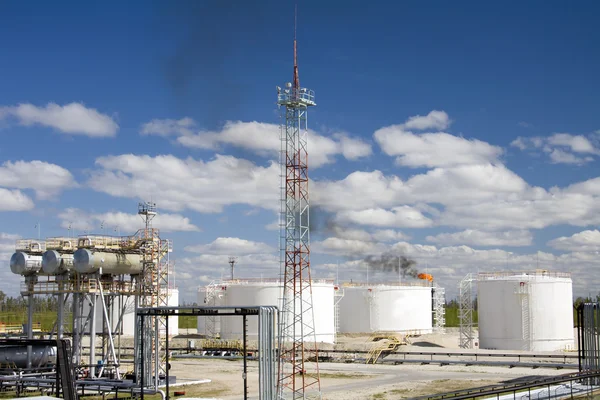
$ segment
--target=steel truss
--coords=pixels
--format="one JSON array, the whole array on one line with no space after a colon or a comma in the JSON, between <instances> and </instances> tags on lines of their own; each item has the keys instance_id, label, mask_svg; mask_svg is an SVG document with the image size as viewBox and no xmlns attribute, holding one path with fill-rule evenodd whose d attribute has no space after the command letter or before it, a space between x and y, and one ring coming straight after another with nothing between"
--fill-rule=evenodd
<instances>
[{"instance_id":1,"label":"steel truss","mask_svg":"<svg viewBox=\"0 0 600 400\"><path fill-rule=\"evenodd\" d=\"M445 289L441 287L435 282L433 289L433 303L434 331L440 333L445 333Z\"/></svg>"},{"instance_id":2,"label":"steel truss","mask_svg":"<svg viewBox=\"0 0 600 400\"><path fill-rule=\"evenodd\" d=\"M169 255L172 250L172 241L160 239L158 229L152 228L152 220L157 215L155 203L144 202L139 204L138 213L142 218L146 228L138 233L139 250L141 254L142 274L137 279L140 294L136 309L142 308L167 307L170 293L169 277L172 264L169 259ZM136 320L135 341L135 374L138 382L143 381L157 388L163 378L167 375L166 364L166 338L168 334L168 321L165 317L159 315L148 318Z\"/></svg>"},{"instance_id":3,"label":"steel truss","mask_svg":"<svg viewBox=\"0 0 600 400\"><path fill-rule=\"evenodd\" d=\"M473 292L472 288L473 276L470 272L460 281L459 286L459 348L473 348L474 341L473 326Z\"/></svg>"},{"instance_id":4,"label":"steel truss","mask_svg":"<svg viewBox=\"0 0 600 400\"><path fill-rule=\"evenodd\" d=\"M297 75L297 66L295 66L294 85L288 83L284 90L278 89L278 104L281 111L282 123L280 131L282 145L281 150L282 185L281 196L281 249L283 276L283 299L282 314L279 320L280 326L280 371L277 395L281 398L294 398L321 397L318 363L318 352L315 335L310 266L309 199L308 157L307 142L308 131L307 122L307 108L315 105L313 91L299 87Z\"/></svg>"}]
</instances>

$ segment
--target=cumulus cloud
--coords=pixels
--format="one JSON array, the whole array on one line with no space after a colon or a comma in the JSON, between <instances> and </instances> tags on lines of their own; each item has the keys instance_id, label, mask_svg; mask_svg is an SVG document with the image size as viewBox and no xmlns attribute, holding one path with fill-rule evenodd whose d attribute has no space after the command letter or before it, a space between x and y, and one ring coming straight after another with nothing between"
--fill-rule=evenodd
<instances>
[{"instance_id":1,"label":"cumulus cloud","mask_svg":"<svg viewBox=\"0 0 600 400\"><path fill-rule=\"evenodd\" d=\"M586 230L567 237L565 236L554 239L548 242L548 245L558 250L574 252L600 252L600 231L596 230Z\"/></svg>"},{"instance_id":2,"label":"cumulus cloud","mask_svg":"<svg viewBox=\"0 0 600 400\"><path fill-rule=\"evenodd\" d=\"M115 136L119 128L118 124L112 118L107 115L103 114L92 108L87 108L84 104L72 102L63 106L53 103L49 103L44 107L42 107L27 103L20 104L16 106L0 107L0 119L11 117L17 120L19 124L26 126L39 125L52 128L61 133L75 135L83 135L91 137L111 137Z\"/></svg>"},{"instance_id":3,"label":"cumulus cloud","mask_svg":"<svg viewBox=\"0 0 600 400\"><path fill-rule=\"evenodd\" d=\"M42 161L36 160L31 162L23 161L19 161L13 162L7 161L0 166L0 186L19 189L33 189L39 199L48 199L58 194L63 189L76 186L76 183L71 173L66 169L57 165Z\"/></svg>"},{"instance_id":4,"label":"cumulus cloud","mask_svg":"<svg viewBox=\"0 0 600 400\"><path fill-rule=\"evenodd\" d=\"M141 133L145 135L175 136L178 143L187 147L219 151L223 145L228 145L246 149L264 157L277 157L281 149L280 132L279 126L274 124L257 122L227 121L220 130L210 131L197 129L195 121L190 118L184 118L180 120L165 119L165 120L156 119L142 125ZM335 133L329 137L321 135L310 129L307 138L310 155L310 161L311 167L315 168L335 162L335 155L341 155L350 160L354 160L371 155L372 150L370 145L358 138L354 138L342 133Z\"/></svg>"},{"instance_id":5,"label":"cumulus cloud","mask_svg":"<svg viewBox=\"0 0 600 400\"><path fill-rule=\"evenodd\" d=\"M425 216L418 210L409 206L400 206L387 210L379 208L373 209L374 208L357 211L343 211L337 214L338 220L363 225L368 225L382 227L395 227L418 228L428 227L432 225L432 220Z\"/></svg>"},{"instance_id":6,"label":"cumulus cloud","mask_svg":"<svg viewBox=\"0 0 600 400\"><path fill-rule=\"evenodd\" d=\"M574 135L566 133L556 133L546 137L517 137L510 145L524 151L527 150L540 151L548 155L552 163L572 164L581 165L593 161L595 156L600 155L600 150L593 144L591 139L582 135Z\"/></svg>"},{"instance_id":7,"label":"cumulus cloud","mask_svg":"<svg viewBox=\"0 0 600 400\"><path fill-rule=\"evenodd\" d=\"M99 233L104 232L111 235L130 235L134 233L138 230L144 228L144 223L139 215L120 212L90 213L76 208L69 208L58 214L58 217L61 221L61 227L67 229L71 229L75 231L85 231L91 233ZM196 225L192 224L189 218L176 214L165 214L159 213L152 221L153 227L165 232L184 231L188 232L201 230Z\"/></svg>"},{"instance_id":8,"label":"cumulus cloud","mask_svg":"<svg viewBox=\"0 0 600 400\"><path fill-rule=\"evenodd\" d=\"M447 113L443 111L433 110L425 116L421 116L419 115L410 117L405 123L404 126L405 128L410 129L420 130L433 129L440 130L448 128L451 122Z\"/></svg>"},{"instance_id":9,"label":"cumulus cloud","mask_svg":"<svg viewBox=\"0 0 600 400\"><path fill-rule=\"evenodd\" d=\"M229 255L234 256L256 254L274 253L276 249L270 246L265 243L252 241L233 237L220 237L208 244L189 246L185 247L185 251L196 253L200 253L214 255Z\"/></svg>"},{"instance_id":10,"label":"cumulus cloud","mask_svg":"<svg viewBox=\"0 0 600 400\"><path fill-rule=\"evenodd\" d=\"M177 120L171 119L154 119L142 125L140 132L143 135L154 135L166 137L166 136L179 135L191 135L196 124L194 120L188 117Z\"/></svg>"},{"instance_id":11,"label":"cumulus cloud","mask_svg":"<svg viewBox=\"0 0 600 400\"><path fill-rule=\"evenodd\" d=\"M455 245L460 244L489 247L490 246L531 246L533 238L532 233L526 230L488 232L475 229L468 229L463 231L451 233L443 233L431 236L427 236L426 240L435 243L449 245Z\"/></svg>"},{"instance_id":12,"label":"cumulus cloud","mask_svg":"<svg viewBox=\"0 0 600 400\"><path fill-rule=\"evenodd\" d=\"M273 161L266 167L259 166L249 161L230 156L217 155L210 161L197 160L192 158L181 159L171 155L162 155L154 157L128 154L116 156L100 157L95 162L101 169L92 173L88 185L94 189L118 197L133 198L143 201L151 197L161 208L173 211L181 211L187 209L210 213L221 212L226 205L243 204L270 210L279 210L279 165Z\"/></svg>"},{"instance_id":13,"label":"cumulus cloud","mask_svg":"<svg viewBox=\"0 0 600 400\"><path fill-rule=\"evenodd\" d=\"M371 223L378 226L415 222L410 220L404 221L394 219L393 209L397 207L413 207L428 219L423 219L416 213L416 226L448 226L466 229L480 229L485 226L484 231L542 229L549 226L563 224L582 226L600 223L600 178L595 178L562 188L558 187L547 189L530 185L503 165L482 164L440 168L436 168L404 180L395 175L385 175L380 171L355 171L339 181L323 181L313 182L311 193L314 204L330 212L342 215L346 221L357 223ZM352 201L339 201L339 199L352 199Z\"/></svg>"},{"instance_id":14,"label":"cumulus cloud","mask_svg":"<svg viewBox=\"0 0 600 400\"><path fill-rule=\"evenodd\" d=\"M0 211L26 211L34 208L34 204L31 198L30 198L19 190L11 190L3 188L0 188Z\"/></svg>"},{"instance_id":15,"label":"cumulus cloud","mask_svg":"<svg viewBox=\"0 0 600 400\"><path fill-rule=\"evenodd\" d=\"M432 129L439 130L447 128L450 122L447 114L442 111L432 111L426 116L418 116L409 118L404 124L388 126L377 130L374 134L374 138L385 154L396 157L397 164L414 168L421 167L446 167L473 164L497 163L503 152L501 148L476 139L468 139L441 132L416 134L410 130L417 130Z\"/></svg>"}]
</instances>

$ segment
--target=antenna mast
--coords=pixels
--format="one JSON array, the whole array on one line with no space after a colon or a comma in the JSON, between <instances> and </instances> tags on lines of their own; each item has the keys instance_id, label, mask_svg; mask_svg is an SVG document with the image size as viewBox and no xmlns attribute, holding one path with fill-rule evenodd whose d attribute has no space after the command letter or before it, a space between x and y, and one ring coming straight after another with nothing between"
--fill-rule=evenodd
<instances>
[{"instance_id":1,"label":"antenna mast","mask_svg":"<svg viewBox=\"0 0 600 400\"><path fill-rule=\"evenodd\" d=\"M308 107L315 106L314 91L300 87L298 68L296 31L297 27L297 8L296 6L294 24L294 67L293 82L287 82L284 89L277 87L278 101L282 123L280 127L281 151L280 155L281 173L281 207L280 256L283 291L283 303L279 320L279 347L280 351L279 364L279 375L277 387L278 399L294 399L321 398L321 393L312 296L310 262L308 153L307 140L308 133L307 118Z\"/></svg>"}]
</instances>

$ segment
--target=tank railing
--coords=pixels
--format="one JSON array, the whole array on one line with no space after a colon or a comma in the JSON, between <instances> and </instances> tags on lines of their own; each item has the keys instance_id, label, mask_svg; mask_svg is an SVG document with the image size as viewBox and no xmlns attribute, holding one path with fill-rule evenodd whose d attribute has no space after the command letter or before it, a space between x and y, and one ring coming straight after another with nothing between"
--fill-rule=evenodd
<instances>
[{"instance_id":1,"label":"tank railing","mask_svg":"<svg viewBox=\"0 0 600 400\"><path fill-rule=\"evenodd\" d=\"M232 280L228 279L221 280L215 283L216 286L230 284L239 284L243 285L245 284L268 283L277 283L282 284L282 280L279 278L237 278ZM334 279L312 279L310 284L334 284Z\"/></svg>"},{"instance_id":2,"label":"tank railing","mask_svg":"<svg viewBox=\"0 0 600 400\"><path fill-rule=\"evenodd\" d=\"M41 253L46 251L46 242L42 240L28 239L20 239L16 241L15 250L18 251L22 251L36 253Z\"/></svg>"},{"instance_id":3,"label":"tank railing","mask_svg":"<svg viewBox=\"0 0 600 400\"><path fill-rule=\"evenodd\" d=\"M385 286L398 287L432 287L431 283L427 281L404 281L400 282L396 281L397 282L373 282L369 283L361 282L346 282L340 285L343 287L367 287L372 288Z\"/></svg>"},{"instance_id":4,"label":"tank railing","mask_svg":"<svg viewBox=\"0 0 600 400\"><path fill-rule=\"evenodd\" d=\"M140 239L134 236L112 236L90 235L87 235L78 237L77 244L77 248L90 248L111 251L122 251L126 252L131 251L139 251L140 243Z\"/></svg>"},{"instance_id":5,"label":"tank railing","mask_svg":"<svg viewBox=\"0 0 600 400\"><path fill-rule=\"evenodd\" d=\"M62 281L62 289L60 288L59 283L54 277L48 277L48 279L39 281L32 286L28 285L24 281L20 285L20 290L21 294L46 294L69 293L94 293L99 292L98 279L71 279ZM102 282L103 291L105 295L116 294L136 294L136 288L134 283L129 281L113 280Z\"/></svg>"},{"instance_id":6,"label":"tank railing","mask_svg":"<svg viewBox=\"0 0 600 400\"><path fill-rule=\"evenodd\" d=\"M542 270L533 270L531 271L513 271L491 272L481 272L477 275L479 280L490 279L506 278L508 277L517 279L521 277L534 278L571 278L571 273L567 272L552 271Z\"/></svg>"},{"instance_id":7,"label":"tank railing","mask_svg":"<svg viewBox=\"0 0 600 400\"><path fill-rule=\"evenodd\" d=\"M73 237L53 237L49 238L46 238L46 250L59 250L64 251L75 250L78 239Z\"/></svg>"},{"instance_id":8,"label":"tank railing","mask_svg":"<svg viewBox=\"0 0 600 400\"><path fill-rule=\"evenodd\" d=\"M293 88L287 88L279 90L278 95L278 104L296 103L315 104L315 95L314 91L306 88L301 88L297 89Z\"/></svg>"}]
</instances>

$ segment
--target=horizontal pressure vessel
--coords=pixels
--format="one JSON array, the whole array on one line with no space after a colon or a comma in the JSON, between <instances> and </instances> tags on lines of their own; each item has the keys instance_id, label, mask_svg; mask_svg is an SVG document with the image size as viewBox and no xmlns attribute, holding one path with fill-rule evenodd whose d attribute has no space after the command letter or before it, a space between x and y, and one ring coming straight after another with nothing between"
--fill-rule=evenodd
<instances>
[{"instance_id":1,"label":"horizontal pressure vessel","mask_svg":"<svg viewBox=\"0 0 600 400\"><path fill-rule=\"evenodd\" d=\"M17 368L27 368L27 360L28 350L27 346L0 346L0 364L7 366L13 366ZM56 347L45 346L41 345L32 345L32 367L47 367L56 365Z\"/></svg>"},{"instance_id":2,"label":"horizontal pressure vessel","mask_svg":"<svg viewBox=\"0 0 600 400\"><path fill-rule=\"evenodd\" d=\"M76 271L80 273L93 273L102 268L102 274L129 274L134 275L142 272L142 266L140 262L141 258L139 254L131 254L104 252L97 252L87 249L79 249L75 251L73 261L73 266Z\"/></svg>"},{"instance_id":3,"label":"horizontal pressure vessel","mask_svg":"<svg viewBox=\"0 0 600 400\"><path fill-rule=\"evenodd\" d=\"M11 257L10 262L10 266L11 270L14 274L23 275L32 275L40 271L41 267L42 260L42 256L38 255L32 255L22 252L15 252Z\"/></svg>"},{"instance_id":4,"label":"horizontal pressure vessel","mask_svg":"<svg viewBox=\"0 0 600 400\"><path fill-rule=\"evenodd\" d=\"M67 271L71 269L73 265L73 254L62 254L55 250L47 250L42 256L42 269L46 274L51 275L55 275L60 274Z\"/></svg>"}]
</instances>

